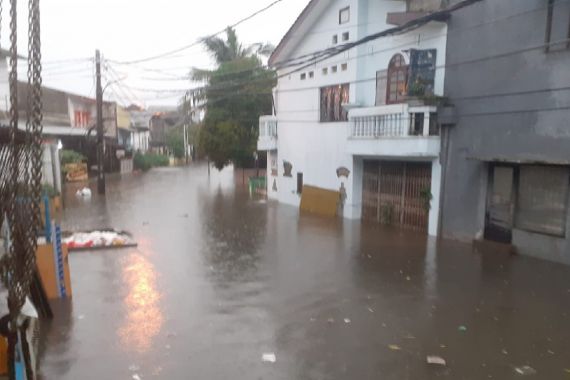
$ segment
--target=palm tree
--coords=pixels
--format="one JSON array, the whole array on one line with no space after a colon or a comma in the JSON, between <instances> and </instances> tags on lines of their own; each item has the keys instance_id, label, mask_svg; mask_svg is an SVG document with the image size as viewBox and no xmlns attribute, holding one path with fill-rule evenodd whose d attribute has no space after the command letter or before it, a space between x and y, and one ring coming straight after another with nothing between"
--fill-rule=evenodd
<instances>
[{"instance_id":1,"label":"palm tree","mask_svg":"<svg viewBox=\"0 0 570 380\"><path fill-rule=\"evenodd\" d=\"M258 58L260 56L269 56L274 49L272 45L268 43L257 43L244 47L238 40L235 30L231 27L227 27L225 40L216 36L207 37L202 40L203 45L215 61L218 66L228 62L244 59ZM212 76L212 70L193 68L190 75L192 80L197 81L206 81Z\"/></svg>"}]
</instances>

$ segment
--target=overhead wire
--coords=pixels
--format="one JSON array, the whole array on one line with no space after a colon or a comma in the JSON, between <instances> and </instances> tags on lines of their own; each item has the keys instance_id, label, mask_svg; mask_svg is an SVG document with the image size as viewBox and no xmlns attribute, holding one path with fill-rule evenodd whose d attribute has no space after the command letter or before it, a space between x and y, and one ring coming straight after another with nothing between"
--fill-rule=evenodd
<instances>
[{"instance_id":1,"label":"overhead wire","mask_svg":"<svg viewBox=\"0 0 570 380\"><path fill-rule=\"evenodd\" d=\"M212 38L226 31L227 27L217 32L206 37L201 38L192 43L163 53L148 57L128 61L116 62L123 64L133 64L151 61L169 56L199 45L206 39ZM230 28L234 28L247 21L268 10L284 0L275 0L268 5L258 10L234 23L229 26Z\"/></svg>"}]
</instances>

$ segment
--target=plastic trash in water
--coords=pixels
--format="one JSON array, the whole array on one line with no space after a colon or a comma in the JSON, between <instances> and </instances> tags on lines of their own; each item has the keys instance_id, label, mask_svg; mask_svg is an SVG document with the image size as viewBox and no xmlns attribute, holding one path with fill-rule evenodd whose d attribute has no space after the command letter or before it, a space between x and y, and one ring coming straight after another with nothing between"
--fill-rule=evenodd
<instances>
[{"instance_id":1,"label":"plastic trash in water","mask_svg":"<svg viewBox=\"0 0 570 380\"><path fill-rule=\"evenodd\" d=\"M533 368L527 365L523 365L525 366L515 367L515 372L517 372L519 374L524 376L533 375L537 373L537 371Z\"/></svg>"},{"instance_id":2,"label":"plastic trash in water","mask_svg":"<svg viewBox=\"0 0 570 380\"><path fill-rule=\"evenodd\" d=\"M275 363L276 361L276 357L275 353L264 353L262 356L262 361L264 362Z\"/></svg>"},{"instance_id":3,"label":"plastic trash in water","mask_svg":"<svg viewBox=\"0 0 570 380\"><path fill-rule=\"evenodd\" d=\"M430 355L431 356L427 356L426 360L428 364L446 366L446 362L443 358L438 356Z\"/></svg>"},{"instance_id":4,"label":"plastic trash in water","mask_svg":"<svg viewBox=\"0 0 570 380\"><path fill-rule=\"evenodd\" d=\"M351 322L352 321L348 318L345 318L344 321L346 324L350 324Z\"/></svg>"},{"instance_id":5,"label":"plastic trash in water","mask_svg":"<svg viewBox=\"0 0 570 380\"><path fill-rule=\"evenodd\" d=\"M79 190L76 192L76 196L82 197L89 198L92 196L92 192L90 188L84 187L83 189Z\"/></svg>"},{"instance_id":6,"label":"plastic trash in water","mask_svg":"<svg viewBox=\"0 0 570 380\"><path fill-rule=\"evenodd\" d=\"M393 344L389 344L391 345L388 345L388 348L393 351L400 351L401 349L401 347L397 345Z\"/></svg>"},{"instance_id":7,"label":"plastic trash in water","mask_svg":"<svg viewBox=\"0 0 570 380\"><path fill-rule=\"evenodd\" d=\"M141 380L141 377L137 374L133 374L132 377L133 380Z\"/></svg>"},{"instance_id":8,"label":"plastic trash in water","mask_svg":"<svg viewBox=\"0 0 570 380\"><path fill-rule=\"evenodd\" d=\"M462 325L458 327L458 331L462 332L466 332L467 331L467 327L463 325Z\"/></svg>"}]
</instances>

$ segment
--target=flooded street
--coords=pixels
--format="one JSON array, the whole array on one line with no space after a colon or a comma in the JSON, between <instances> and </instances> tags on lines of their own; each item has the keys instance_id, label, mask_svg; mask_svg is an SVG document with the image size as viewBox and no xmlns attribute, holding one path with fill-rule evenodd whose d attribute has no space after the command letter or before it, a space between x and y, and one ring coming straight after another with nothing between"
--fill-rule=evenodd
<instances>
[{"instance_id":1,"label":"flooded street","mask_svg":"<svg viewBox=\"0 0 570 380\"><path fill-rule=\"evenodd\" d=\"M55 319L44 326L44 347L41 364L42 379L211 379L387 379L519 379L516 368L528 365L537 372L531 379L570 379L570 267L491 251L479 252L464 243L438 242L417 234L370 225L298 214L295 208L250 199L247 193L234 187L232 170L208 175L205 165L181 169L164 169L107 181L107 198L77 199L72 188L68 188L63 229L80 230L110 227L130 231L138 243L138 248L70 253L73 301L54 303ZM428 354L445 358L447 366L426 365ZM275 353L276 363L264 362L261 355Z\"/></svg>"}]
</instances>

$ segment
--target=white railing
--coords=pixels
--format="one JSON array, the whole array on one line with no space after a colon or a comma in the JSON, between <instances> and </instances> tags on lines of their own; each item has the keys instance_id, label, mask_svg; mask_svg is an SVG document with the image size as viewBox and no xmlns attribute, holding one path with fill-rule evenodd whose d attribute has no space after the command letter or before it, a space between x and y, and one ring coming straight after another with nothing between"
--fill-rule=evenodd
<instances>
[{"instance_id":1,"label":"white railing","mask_svg":"<svg viewBox=\"0 0 570 380\"><path fill-rule=\"evenodd\" d=\"M411 107L406 104L398 104L375 107L363 108L350 110L349 115L350 127L349 138L358 139L392 137L412 137L425 136L423 137L438 135L438 129L434 116L436 112L436 107L430 107L426 106L418 107Z\"/></svg>"},{"instance_id":2,"label":"white railing","mask_svg":"<svg viewBox=\"0 0 570 380\"><path fill-rule=\"evenodd\" d=\"M259 120L259 137L272 137L277 138L277 118L274 116L261 116Z\"/></svg>"}]
</instances>

